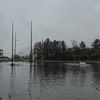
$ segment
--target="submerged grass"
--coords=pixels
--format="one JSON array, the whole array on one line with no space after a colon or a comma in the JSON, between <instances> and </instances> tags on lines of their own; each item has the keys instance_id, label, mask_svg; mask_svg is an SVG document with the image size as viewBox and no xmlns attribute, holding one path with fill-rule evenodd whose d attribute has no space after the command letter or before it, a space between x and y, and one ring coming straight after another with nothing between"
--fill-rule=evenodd
<instances>
[{"instance_id":1,"label":"submerged grass","mask_svg":"<svg viewBox=\"0 0 100 100\"><path fill-rule=\"evenodd\" d=\"M95 63L100 64L100 60L86 60L74 61L61 60L42 60L44 61L40 60L35 60L35 62L58 62L71 63L75 63L86 62L88 64L93 64L91 63L97 64ZM30 62L27 60L22 60L24 61L18 60L20 61L14 61L17 62ZM3 62L9 62L7 61L0 61ZM33 61L34 63L34 60Z\"/></svg>"},{"instance_id":2,"label":"submerged grass","mask_svg":"<svg viewBox=\"0 0 100 100\"><path fill-rule=\"evenodd\" d=\"M46 60L40 61L42 60L36 60L36 62L59 62L72 63L78 63L82 62L91 63L100 63L100 60L96 61L98 60L90 60L78 61L69 61L57 60Z\"/></svg>"}]
</instances>

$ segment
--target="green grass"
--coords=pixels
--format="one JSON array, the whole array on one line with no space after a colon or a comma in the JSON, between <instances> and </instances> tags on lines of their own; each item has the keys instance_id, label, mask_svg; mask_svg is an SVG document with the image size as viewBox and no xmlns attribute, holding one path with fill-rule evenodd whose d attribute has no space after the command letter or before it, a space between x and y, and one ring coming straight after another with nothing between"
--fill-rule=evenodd
<instances>
[{"instance_id":1,"label":"green grass","mask_svg":"<svg viewBox=\"0 0 100 100\"><path fill-rule=\"evenodd\" d=\"M100 60L96 61L98 60L86 60L82 61L84 60L80 61L69 61L57 60L50 60L52 61L48 60L43 60L43 62L59 62L72 63L77 63L81 62L92 63L100 63ZM41 62L41 60L36 60L36 62Z\"/></svg>"},{"instance_id":2,"label":"green grass","mask_svg":"<svg viewBox=\"0 0 100 100\"><path fill-rule=\"evenodd\" d=\"M50 60L52 61L48 60L43 60L43 62L58 62L71 63L80 63L81 62L92 63L90 64L94 63L98 63L99 65L100 61L100 60L87 60L77 61L73 61L61 60ZM42 62L42 60L35 60L35 62ZM30 62L28 60L24 60L21 62ZM34 63L34 60L33 61Z\"/></svg>"}]
</instances>

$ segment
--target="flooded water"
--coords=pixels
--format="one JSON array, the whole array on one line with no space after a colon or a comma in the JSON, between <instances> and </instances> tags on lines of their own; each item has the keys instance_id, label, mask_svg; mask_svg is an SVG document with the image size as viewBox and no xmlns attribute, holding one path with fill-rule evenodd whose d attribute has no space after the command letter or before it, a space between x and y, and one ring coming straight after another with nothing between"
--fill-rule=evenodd
<instances>
[{"instance_id":1,"label":"flooded water","mask_svg":"<svg viewBox=\"0 0 100 100\"><path fill-rule=\"evenodd\" d=\"M30 64L27 62L20 62L20 65L18 66L14 66L13 69L10 65L10 62L2 62L4 63L0 63L0 96L2 99L3 100L100 100L100 67L99 63L97 66L96 64L88 66L80 66L77 64L58 63L54 63L50 62L46 63L35 63L36 66L30 67Z\"/></svg>"}]
</instances>

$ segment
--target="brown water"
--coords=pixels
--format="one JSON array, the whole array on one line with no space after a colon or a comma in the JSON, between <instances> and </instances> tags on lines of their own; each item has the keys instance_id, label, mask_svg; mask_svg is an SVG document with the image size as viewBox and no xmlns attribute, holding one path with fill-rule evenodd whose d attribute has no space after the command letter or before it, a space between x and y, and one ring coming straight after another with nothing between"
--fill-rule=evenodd
<instances>
[{"instance_id":1,"label":"brown water","mask_svg":"<svg viewBox=\"0 0 100 100\"><path fill-rule=\"evenodd\" d=\"M98 65L82 66L78 66L78 64L69 64L69 65L65 63L36 63L36 66L30 67L30 64L25 62L20 62L20 66L14 66L13 69L10 65L10 62L3 62L5 63L0 63L0 97L2 97L2 100L100 100L100 67L99 63Z\"/></svg>"}]
</instances>

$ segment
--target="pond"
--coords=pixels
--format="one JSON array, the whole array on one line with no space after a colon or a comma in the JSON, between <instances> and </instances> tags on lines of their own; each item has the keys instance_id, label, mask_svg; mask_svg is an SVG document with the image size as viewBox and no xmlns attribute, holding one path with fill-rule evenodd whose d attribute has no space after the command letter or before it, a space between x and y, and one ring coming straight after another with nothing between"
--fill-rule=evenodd
<instances>
[{"instance_id":1,"label":"pond","mask_svg":"<svg viewBox=\"0 0 100 100\"><path fill-rule=\"evenodd\" d=\"M27 62L20 62L20 65L18 66L11 67L10 64L12 62L0 62L0 98L2 98L2 100L100 100L100 64L92 64L88 66L80 66L77 64L71 64L56 62L57 63L51 62L35 62L35 66L31 67L30 68L30 64Z\"/></svg>"}]
</instances>

